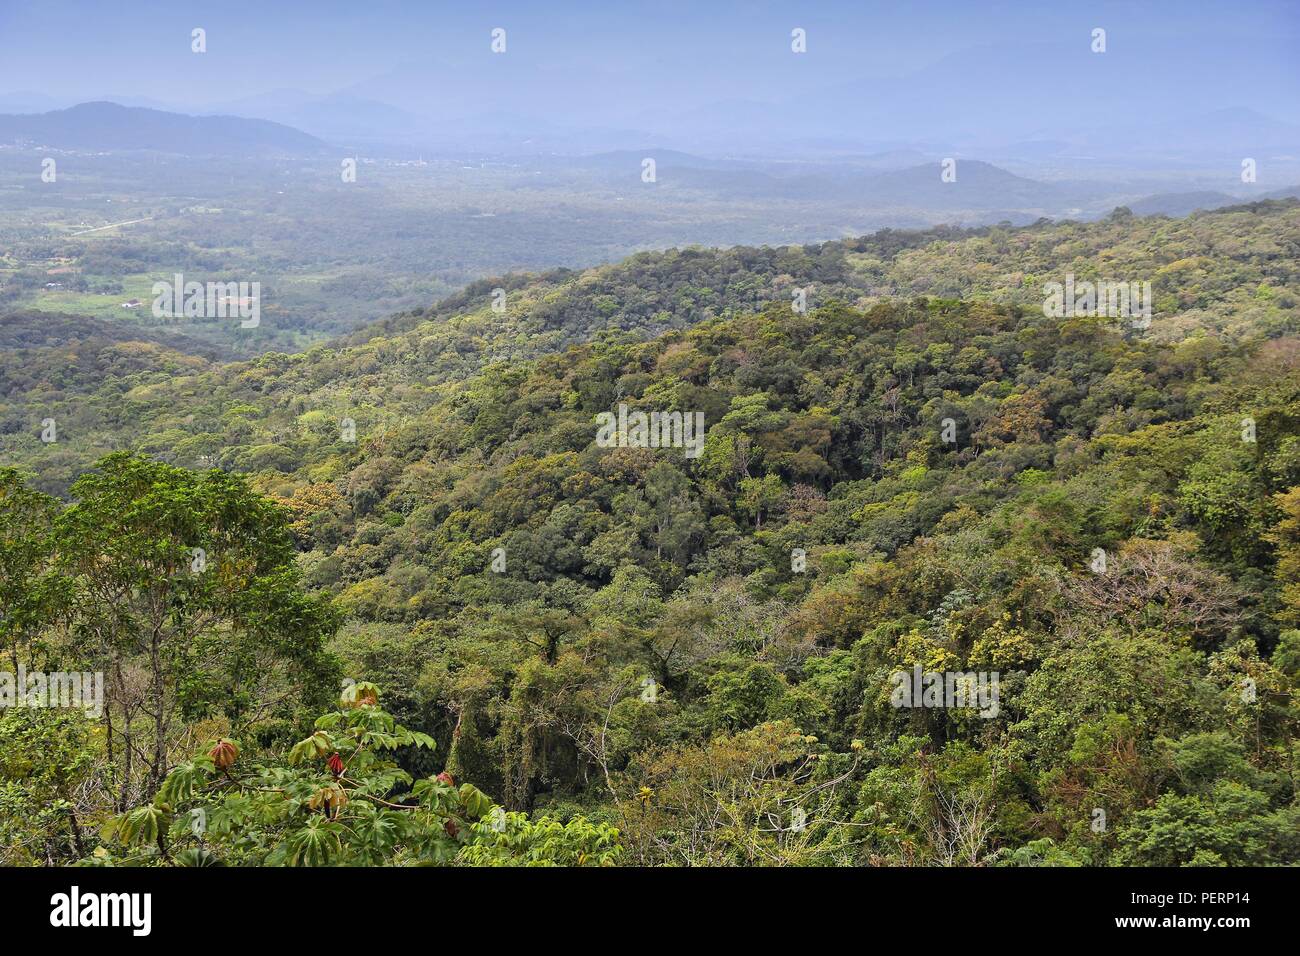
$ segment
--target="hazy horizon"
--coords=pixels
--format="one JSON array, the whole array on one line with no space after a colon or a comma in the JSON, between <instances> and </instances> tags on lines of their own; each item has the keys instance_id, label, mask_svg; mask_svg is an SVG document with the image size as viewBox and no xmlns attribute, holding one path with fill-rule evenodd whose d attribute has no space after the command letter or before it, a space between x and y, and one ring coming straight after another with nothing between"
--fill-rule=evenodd
<instances>
[{"instance_id":1,"label":"hazy horizon","mask_svg":"<svg viewBox=\"0 0 1300 956\"><path fill-rule=\"evenodd\" d=\"M712 154L814 157L909 149L1073 168L1119 160L1136 167L1207 155L1266 155L1287 163L1300 158L1300 7L1286 2L1251 2L1224 8L1099 3L1065 10L1013 2L980 9L949 1L870 9L851 3L771 3L665 4L652 11L578 3L553 11L510 2L471 11L444 4L231 4L210 11L197 4L139 3L125 10L78 2L37 3L8 0L0 5L0 112L39 112L97 99L190 113L225 113L284 122L331 142L509 152L585 153L656 146ZM191 52L192 29L206 30L206 53ZM505 29L506 51L493 54L491 31ZM806 53L793 53L791 32L805 30ZM1105 53L1093 50L1097 28L1105 31Z\"/></svg>"},{"instance_id":2,"label":"hazy horizon","mask_svg":"<svg viewBox=\"0 0 1300 956\"><path fill-rule=\"evenodd\" d=\"M256 335L235 334L219 323L197 327L218 346L243 354L302 347L405 309L424 306L489 275L616 262L634 253L668 248L803 245L897 229L1099 220L1117 210L1175 216L1259 199L1300 197L1300 16L1293 4L1255 0L1231 6L1095 3L1064 9L1019 1L977 7L949 0L903 5L769 2L669 3L650 9L579 2L545 9L514 1L470 9L447 4L207 4L143 2L108 8L75 0L0 0L0 212L14 253L0 257L0 288L12 304L122 319L122 297L140 297L184 260L210 274L257 275L274 304ZM59 249L74 277L40 268ZM152 113L82 105L94 100L168 112Z\"/></svg>"}]
</instances>

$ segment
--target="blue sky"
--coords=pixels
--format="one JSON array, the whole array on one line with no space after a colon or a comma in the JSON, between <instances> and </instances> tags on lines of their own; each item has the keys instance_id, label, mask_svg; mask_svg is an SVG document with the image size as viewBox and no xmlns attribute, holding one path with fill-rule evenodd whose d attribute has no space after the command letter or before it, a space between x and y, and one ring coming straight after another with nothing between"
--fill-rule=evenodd
<instances>
[{"instance_id":1,"label":"blue sky","mask_svg":"<svg viewBox=\"0 0 1300 956\"><path fill-rule=\"evenodd\" d=\"M1108 153L1203 158L1207 151L1293 162L1300 156L1300 0L1081 2L946 0L814 0L666 0L654 3L578 0L482 3L379 0L191 3L184 0L0 0L0 112L45 110L95 98L195 112L224 112L277 120L329 137L429 143L449 140L488 150L544 141L551 148L581 151L667 145L690 150L746 150L774 155L811 154L823 149L899 150L1013 156ZM807 54L792 55L789 36L795 26L807 30ZM490 53L490 31L506 28L508 56ZM192 54L189 35L196 26L207 30L207 53ZM1104 57L1089 49L1094 28L1107 31Z\"/></svg>"},{"instance_id":2,"label":"blue sky","mask_svg":"<svg viewBox=\"0 0 1300 956\"><path fill-rule=\"evenodd\" d=\"M1180 47L1189 60L1210 53L1216 70L1253 69L1248 42L1266 39L1273 45L1258 54L1273 58L1279 42L1290 42L1292 68L1300 61L1300 4L1294 2L1063 3L1047 2L805 2L565 2L471 3L313 0L309 2L90 2L86 0L0 0L0 91L33 90L63 97L111 93L190 102L231 100L286 86L321 93L351 86L403 62L437 61L452 65L484 54L492 26L506 26L512 52L550 67L579 66L597 71L643 69L650 84L656 63L675 68L690 62L704 84L745 78L762 82L763 54L785 53L792 25L809 30L809 56L800 65L810 81L900 75L965 48L1049 43L1084 36L1095 26L1105 26L1113 49L1154 45L1171 61ZM189 32L196 25L208 30L209 54L199 58L189 52ZM1233 46L1225 60L1214 56L1215 47Z\"/></svg>"}]
</instances>

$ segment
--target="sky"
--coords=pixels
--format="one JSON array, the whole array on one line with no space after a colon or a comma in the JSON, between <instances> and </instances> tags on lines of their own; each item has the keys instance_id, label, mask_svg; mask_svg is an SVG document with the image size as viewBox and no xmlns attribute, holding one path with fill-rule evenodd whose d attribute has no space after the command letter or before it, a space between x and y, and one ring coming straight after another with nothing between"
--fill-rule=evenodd
<instances>
[{"instance_id":1,"label":"sky","mask_svg":"<svg viewBox=\"0 0 1300 956\"><path fill-rule=\"evenodd\" d=\"M808 70L824 81L853 76L899 75L967 48L1050 42L1105 27L1112 45L1183 45L1188 54L1235 40L1300 40L1300 2L1279 2L1018 3L957 0L771 2L728 0L642 3L575 0L504 3L395 2L382 0L193 3L182 0L0 0L0 91L33 90L57 96L89 96L107 92L190 102L229 100L286 87L323 93L352 86L406 61L460 61L487 53L490 29L505 26L511 50L553 67L580 65L601 70L647 69L646 83L655 82L653 64L712 59L719 67L699 71L709 77L762 60L749 54L787 52L790 28L801 25L809 34ZM190 53L190 30L196 26L208 31L209 52L202 58Z\"/></svg>"},{"instance_id":2,"label":"sky","mask_svg":"<svg viewBox=\"0 0 1300 956\"><path fill-rule=\"evenodd\" d=\"M850 134L861 142L985 144L1076 137L1177 138L1185 133L1191 151L1206 112L1247 109L1284 124L1300 124L1300 0L1097 2L981 2L977 0L725 0L462 2L378 0L192 3L185 0L0 0L0 111L33 111L103 97L191 112L230 112L331 129L328 120L285 105L293 97L328 94L397 108L377 136L388 136L412 114L429 123L520 137L550 128L603 130L592 142L622 142L612 130L631 129L627 142L676 134L678 145L749 139L771 145L788 129L801 143ZM1288 151L1290 130L1265 130L1255 116L1242 138L1266 139L1275 153ZM1106 56L1096 57L1088 46L1097 27L1106 30ZM492 55L490 32L506 29L507 56ZM792 56L791 29L806 30L807 54ZM191 52L191 30L206 30L207 53Z\"/></svg>"}]
</instances>

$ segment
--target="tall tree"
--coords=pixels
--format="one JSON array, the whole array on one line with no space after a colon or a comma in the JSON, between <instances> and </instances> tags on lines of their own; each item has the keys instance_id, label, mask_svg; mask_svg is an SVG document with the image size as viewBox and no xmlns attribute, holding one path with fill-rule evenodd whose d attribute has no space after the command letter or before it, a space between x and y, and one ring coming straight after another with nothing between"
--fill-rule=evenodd
<instances>
[{"instance_id":1,"label":"tall tree","mask_svg":"<svg viewBox=\"0 0 1300 956\"><path fill-rule=\"evenodd\" d=\"M71 488L77 501L57 518L57 536L62 565L73 581L72 633L83 649L105 670L109 757L119 775L119 804L124 807L154 792L166 774L174 720L219 709L236 721L287 713L321 699L335 679L336 667L322 645L339 623L329 603L303 593L293 561L288 512L253 492L243 479L216 471L198 473L119 453L101 460L97 471L84 475Z\"/></svg>"}]
</instances>

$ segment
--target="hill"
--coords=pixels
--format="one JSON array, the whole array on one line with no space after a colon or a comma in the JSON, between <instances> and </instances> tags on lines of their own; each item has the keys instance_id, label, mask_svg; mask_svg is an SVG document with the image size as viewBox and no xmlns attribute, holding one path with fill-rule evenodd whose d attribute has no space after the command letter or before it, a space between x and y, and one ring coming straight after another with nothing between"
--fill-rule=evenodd
<instances>
[{"instance_id":1,"label":"hill","mask_svg":"<svg viewBox=\"0 0 1300 956\"><path fill-rule=\"evenodd\" d=\"M493 802L570 826L612 825L626 862L650 864L1244 865L1300 862L1300 805L1290 773L1300 682L1300 277L1296 270L1300 203L1274 201L1175 220L1119 213L1100 223L878 235L797 249L672 250L593 270L496 280L327 348L227 365L113 367L120 346L106 343L60 385L61 350L40 344L13 359L30 378L2 406L4 461L23 463L54 489L110 447L146 455L77 486L110 519L96 489L137 468L154 490L179 482L177 522L246 479L297 546L295 574L347 620L330 645L344 676L381 684L386 709L437 745L402 755L405 771L472 780ZM1150 328L1102 316L1045 316L1041 284L1076 268L1081 276L1152 281L1156 304ZM257 695L206 667L182 681L188 710L273 755L312 731L215 702ZM602 415L700 418L701 430L652 447L631 428L601 438ZM322 618L302 605L247 620L239 603L231 627L272 634L317 633ZM978 697L898 698L911 674L969 675ZM246 533L234 504L216 510L212 534L284 558L285 542ZM251 847L219 830L202 850L235 862ZM314 662L298 693L313 700L335 676ZM219 468L195 487L155 462ZM339 862L373 844L361 836L322 853ZM152 860L146 846L105 850L112 862ZM261 565L240 551L219 582ZM38 441L41 418L59 423L58 442ZM811 288L807 312L791 308L791 289Z\"/></svg>"},{"instance_id":2,"label":"hill","mask_svg":"<svg viewBox=\"0 0 1300 956\"><path fill-rule=\"evenodd\" d=\"M0 143L69 150L122 151L144 150L197 156L317 156L328 148L325 142L291 127L266 120L224 116L195 116L105 102L92 102L46 113L0 115Z\"/></svg>"},{"instance_id":3,"label":"hill","mask_svg":"<svg viewBox=\"0 0 1300 956\"><path fill-rule=\"evenodd\" d=\"M924 210L946 212L951 220L976 219L986 222L988 213L1005 211L1008 219L1031 221L1039 216L1065 217L1069 210L1080 210L1115 194L1116 188L1111 184L1083 182L1043 182L1020 176L989 163L973 159L956 161L956 178L948 182L941 178L941 162L891 164L894 168L879 169L881 157L865 157L838 164L786 163L709 159L670 150L648 148L641 151L618 151L565 161L565 165L591 169L606 175L611 184L636 182L644 158L654 158L658 183L725 197L806 202L827 201L847 202L876 211Z\"/></svg>"},{"instance_id":4,"label":"hill","mask_svg":"<svg viewBox=\"0 0 1300 956\"><path fill-rule=\"evenodd\" d=\"M297 356L271 353L256 362L211 366L205 360L197 377L176 379L169 364L151 366L148 355L202 352L191 343L157 333L114 332L119 338L152 343L167 352L127 345L82 352L85 363L69 364L61 341L50 339L38 315L10 324L8 352L0 353L0 417L4 460L31 463L50 491L60 492L105 449L134 447L148 435L169 434L172 450L159 449L166 460L191 467L213 455L225 467L246 471L249 447L265 441L290 473L313 456L314 438L294 421L309 408L354 418L363 427L422 413L447 388L483 371L562 352L572 346L609 337L643 340L710 321L752 314L805 288L809 308L838 302L865 311L883 302L925 297L998 303L1041 313L1044 283L1065 276L1153 282L1154 311L1145 338L1173 343L1204 334L1231 342L1294 333L1300 290L1295 251L1300 248L1300 202L1280 201L1223 209L1178 220L1118 214L1096 223L1040 223L1030 227L893 231L806 247L691 248L639 254L611 266L482 280L429 309L404 313ZM69 423L57 449L40 445L37 424L53 413ZM114 374L123 348L139 352L131 375ZM256 407L257 415L240 414L233 429L225 423L229 407ZM109 323L91 325L77 338L96 343ZM503 312L492 309L495 289L504 289ZM43 382L62 383L58 400ZM1102 275L1096 262L1111 264Z\"/></svg>"}]
</instances>

